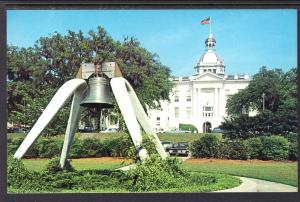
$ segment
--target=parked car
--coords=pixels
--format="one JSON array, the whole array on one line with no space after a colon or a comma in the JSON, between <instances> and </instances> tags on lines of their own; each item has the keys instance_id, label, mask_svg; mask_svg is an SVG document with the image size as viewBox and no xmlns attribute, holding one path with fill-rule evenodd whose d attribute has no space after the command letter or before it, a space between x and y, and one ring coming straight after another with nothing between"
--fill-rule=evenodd
<instances>
[{"instance_id":1,"label":"parked car","mask_svg":"<svg viewBox=\"0 0 300 202\"><path fill-rule=\"evenodd\" d=\"M173 144L171 148L169 148L169 154L171 155L175 155L179 156L181 155L188 156L189 154L189 147L188 142L179 142L174 144Z\"/></svg>"},{"instance_id":2,"label":"parked car","mask_svg":"<svg viewBox=\"0 0 300 202\"><path fill-rule=\"evenodd\" d=\"M87 126L83 128L79 128L78 131L81 132L91 132L94 130L92 129L94 128L90 127Z\"/></svg>"},{"instance_id":3,"label":"parked car","mask_svg":"<svg viewBox=\"0 0 300 202\"><path fill-rule=\"evenodd\" d=\"M168 152L171 147L172 147L172 143L169 141L163 141L161 142L166 152Z\"/></svg>"},{"instance_id":4,"label":"parked car","mask_svg":"<svg viewBox=\"0 0 300 202\"><path fill-rule=\"evenodd\" d=\"M24 128L26 127L22 128L16 128L10 127L12 128L7 128L7 132L10 133L25 133L29 131L29 128Z\"/></svg>"},{"instance_id":5,"label":"parked car","mask_svg":"<svg viewBox=\"0 0 300 202\"><path fill-rule=\"evenodd\" d=\"M224 132L221 128L217 127L213 129L212 132L213 133L223 133Z\"/></svg>"},{"instance_id":6,"label":"parked car","mask_svg":"<svg viewBox=\"0 0 300 202\"><path fill-rule=\"evenodd\" d=\"M112 128L107 128L103 131L100 131L100 133L115 133L119 131L118 128L116 128L110 127Z\"/></svg>"}]
</instances>

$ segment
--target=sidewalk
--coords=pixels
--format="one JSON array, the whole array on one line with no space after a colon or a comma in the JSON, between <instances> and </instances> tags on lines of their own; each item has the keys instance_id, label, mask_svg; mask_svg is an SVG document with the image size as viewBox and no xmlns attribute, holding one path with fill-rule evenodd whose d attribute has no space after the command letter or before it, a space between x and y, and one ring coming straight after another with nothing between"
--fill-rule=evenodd
<instances>
[{"instance_id":1,"label":"sidewalk","mask_svg":"<svg viewBox=\"0 0 300 202\"><path fill-rule=\"evenodd\" d=\"M297 192L299 188L279 183L272 182L264 180L254 179L255 178L238 177L242 180L242 184L240 186L233 188L224 190L216 191L214 192Z\"/></svg>"}]
</instances>

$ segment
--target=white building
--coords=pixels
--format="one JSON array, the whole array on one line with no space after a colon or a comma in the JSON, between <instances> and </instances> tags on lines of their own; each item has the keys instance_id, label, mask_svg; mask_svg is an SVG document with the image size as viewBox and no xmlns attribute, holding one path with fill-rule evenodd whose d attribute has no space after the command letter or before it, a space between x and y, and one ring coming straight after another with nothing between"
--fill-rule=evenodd
<instances>
[{"instance_id":1,"label":"white building","mask_svg":"<svg viewBox=\"0 0 300 202\"><path fill-rule=\"evenodd\" d=\"M205 41L205 51L195 66L196 74L188 77L173 77L172 80L174 82L175 86L170 96L170 102L166 101L162 101L162 110L149 110L149 116L153 128L157 131L167 131L179 128L179 124L191 124L198 128L198 132L206 132L220 125L226 115L226 111L225 109L227 98L236 93L241 89L243 89L249 84L250 78L248 75L225 75L225 64L215 52L215 47L216 41L210 33L209 36Z\"/></svg>"}]
</instances>

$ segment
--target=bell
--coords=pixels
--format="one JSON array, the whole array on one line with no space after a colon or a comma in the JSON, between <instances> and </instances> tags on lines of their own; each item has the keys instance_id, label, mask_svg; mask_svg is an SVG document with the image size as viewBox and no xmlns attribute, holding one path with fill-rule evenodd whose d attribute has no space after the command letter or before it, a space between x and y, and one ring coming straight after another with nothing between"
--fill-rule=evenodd
<instances>
[{"instance_id":1,"label":"bell","mask_svg":"<svg viewBox=\"0 0 300 202\"><path fill-rule=\"evenodd\" d=\"M111 92L109 84L109 80L103 77L93 77L88 80L89 89L88 90L87 95L81 103L80 105L84 107L97 108L101 109L104 108L111 108L113 107L112 103L112 99Z\"/></svg>"}]
</instances>

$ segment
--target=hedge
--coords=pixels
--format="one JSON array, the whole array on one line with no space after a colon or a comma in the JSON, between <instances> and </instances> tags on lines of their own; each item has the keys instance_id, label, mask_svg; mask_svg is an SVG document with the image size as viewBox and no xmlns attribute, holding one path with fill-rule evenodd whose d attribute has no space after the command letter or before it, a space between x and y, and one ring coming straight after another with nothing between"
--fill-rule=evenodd
<instances>
[{"instance_id":1,"label":"hedge","mask_svg":"<svg viewBox=\"0 0 300 202\"><path fill-rule=\"evenodd\" d=\"M270 136L268 137L261 137L261 140L263 145L261 153L261 159L266 160L284 160L288 158L289 150L289 144L288 140L281 136Z\"/></svg>"},{"instance_id":2,"label":"hedge","mask_svg":"<svg viewBox=\"0 0 300 202\"><path fill-rule=\"evenodd\" d=\"M193 133L198 133L198 131L196 127L194 125L190 124L179 124L179 129L184 130L191 131Z\"/></svg>"},{"instance_id":3,"label":"hedge","mask_svg":"<svg viewBox=\"0 0 300 202\"><path fill-rule=\"evenodd\" d=\"M192 144L191 151L192 149L192 156L197 157L206 158L206 157L210 158L211 157L218 158L221 145L221 143L219 139L214 135L208 134L206 134L198 140L194 141Z\"/></svg>"},{"instance_id":4,"label":"hedge","mask_svg":"<svg viewBox=\"0 0 300 202\"><path fill-rule=\"evenodd\" d=\"M259 159L261 156L261 152L263 148L263 144L262 143L261 138L255 137L256 138L252 138L245 140L246 145L248 145L249 151L249 157L252 159Z\"/></svg>"},{"instance_id":5,"label":"hedge","mask_svg":"<svg viewBox=\"0 0 300 202\"><path fill-rule=\"evenodd\" d=\"M133 144L129 136L122 135L117 139L109 139L102 141L98 139L94 138L88 138L81 140L75 137L70 148L69 157L72 158L100 157L106 156L123 157L127 157ZM63 139L55 137L53 138L45 137L41 137L31 146L24 156L24 158L34 158L38 157L45 158L50 158L60 156L63 144ZM9 155L13 155L16 151L22 142L24 138L15 138L9 140L7 149Z\"/></svg>"},{"instance_id":6,"label":"hedge","mask_svg":"<svg viewBox=\"0 0 300 202\"><path fill-rule=\"evenodd\" d=\"M214 158L237 159L245 160L246 159L277 160L298 160L298 147L297 134L291 133L286 136L266 136L251 138L244 140L234 139L236 140L226 140L228 139L219 140L215 135L207 134L192 143L191 148L192 157L201 158ZM77 138L73 140L69 154L69 158L75 158L98 157L106 156L119 157L128 157L135 158L136 153L131 140L127 134L122 134L118 139L107 139L103 141L93 138L89 138L81 140ZM51 158L60 155L63 144L63 139L58 137L51 138L41 137L29 148L24 157L27 158L33 158L38 157ZM8 140L8 154L13 155L23 140L23 138L14 138ZM148 151L153 150L149 146ZM147 139L145 143L149 142Z\"/></svg>"},{"instance_id":7,"label":"hedge","mask_svg":"<svg viewBox=\"0 0 300 202\"><path fill-rule=\"evenodd\" d=\"M238 139L231 140L227 139L220 140L215 136L210 134L206 134L198 140L194 141L191 148L192 152L192 156L199 158L215 158L236 159L245 160L250 159L273 160L298 160L298 146L295 135L291 135L289 138L290 142L287 140L289 139L282 136L264 136L260 137L250 138L246 140Z\"/></svg>"}]
</instances>

